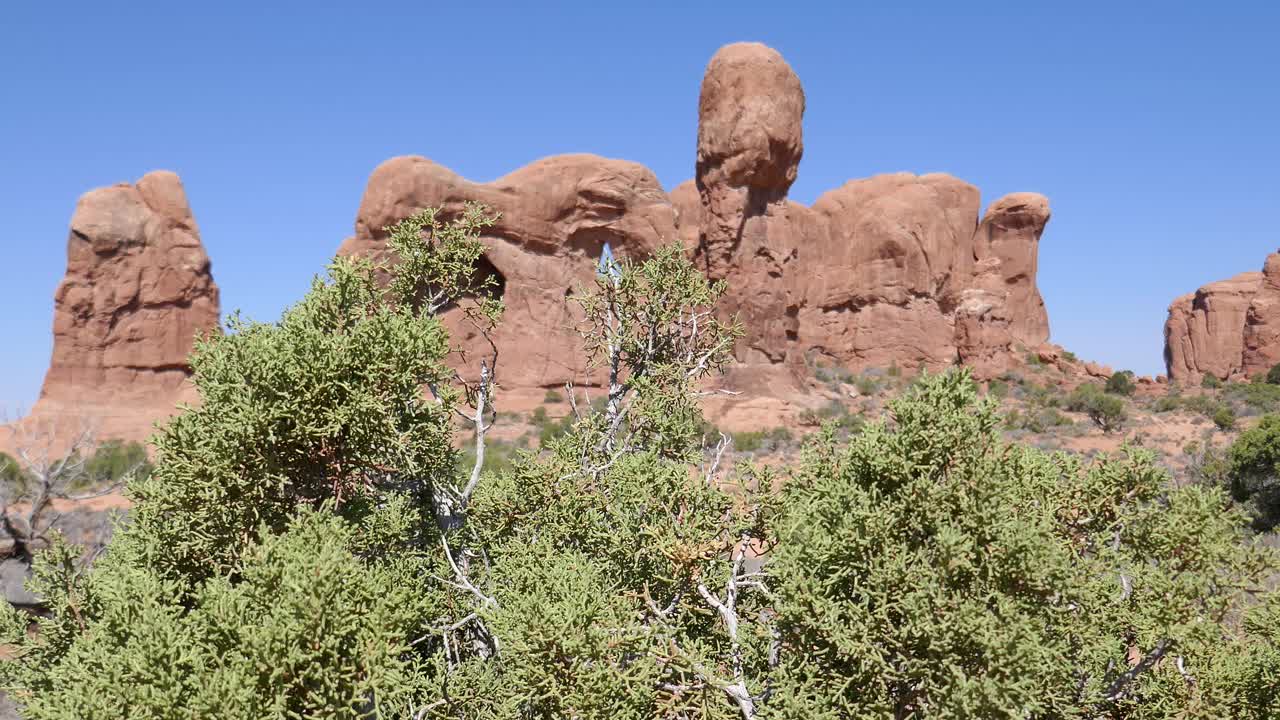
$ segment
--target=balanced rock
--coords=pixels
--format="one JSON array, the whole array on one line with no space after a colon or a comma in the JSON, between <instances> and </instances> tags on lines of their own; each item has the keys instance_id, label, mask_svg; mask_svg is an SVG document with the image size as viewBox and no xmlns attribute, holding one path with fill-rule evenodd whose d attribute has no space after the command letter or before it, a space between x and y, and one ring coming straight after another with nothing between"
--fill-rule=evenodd
<instances>
[{"instance_id":1,"label":"balanced rock","mask_svg":"<svg viewBox=\"0 0 1280 720\"><path fill-rule=\"evenodd\" d=\"M177 402L190 397L188 356L198 336L218 329L220 295L211 275L211 267L179 178L171 172L151 172L136 183L96 189L79 198L67 242L67 273L55 292L52 359L38 400L29 417L68 433L87 423L100 439L142 440L150 434L154 422L173 413Z\"/></svg>"},{"instance_id":2,"label":"balanced rock","mask_svg":"<svg viewBox=\"0 0 1280 720\"><path fill-rule=\"evenodd\" d=\"M665 194L652 173L640 165L583 154L543 159L491 183L472 183L420 156L388 160L373 173L358 214L354 236L343 243L339 254L379 256L385 253L385 227L425 207L443 207L446 216L458 214L466 202L481 202L502 216L483 238L488 248L481 271L497 275L508 311L494 339L506 361L499 377L508 391L593 382L583 361L570 291L590 282L605 241L621 256L639 259L665 243L679 243L710 278L727 280L729 290L720 310L738 317L745 329L728 383L788 398L801 391L807 363L837 363L856 371L872 367L939 368L965 362L986 377L1014 366L1048 340L1048 317L1035 283L1039 239L1049 218L1048 200L1037 194L1017 193L995 201L982 219L979 190L949 175L897 173L848 182L808 207L787 200L803 153L804 91L796 74L776 51L754 42L724 46L709 62L701 87L695 177ZM445 317L465 355L485 348L458 317Z\"/></svg>"}]
</instances>

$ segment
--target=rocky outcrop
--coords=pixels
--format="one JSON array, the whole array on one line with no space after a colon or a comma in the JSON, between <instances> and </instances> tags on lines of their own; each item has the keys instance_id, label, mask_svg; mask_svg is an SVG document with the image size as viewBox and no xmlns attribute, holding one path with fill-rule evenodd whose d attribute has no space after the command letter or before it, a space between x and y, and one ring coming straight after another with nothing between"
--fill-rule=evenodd
<instances>
[{"instance_id":1,"label":"rocky outcrop","mask_svg":"<svg viewBox=\"0 0 1280 720\"><path fill-rule=\"evenodd\" d=\"M1280 251L1267 257L1262 272L1245 272L1228 279L1207 284L1193 293L1177 297L1170 306L1165 327L1165 357L1169 380L1185 384L1198 384L1206 375L1222 380L1246 379L1265 373L1280 360Z\"/></svg>"},{"instance_id":2,"label":"rocky outcrop","mask_svg":"<svg viewBox=\"0 0 1280 720\"><path fill-rule=\"evenodd\" d=\"M890 365L939 367L963 361L982 374L995 374L1015 363L1020 348L1042 346L1048 339L1048 319L1035 282L1038 242L1049 217L1047 198L1022 192L997 200L979 224L979 190L949 175L899 173L852 181L821 196L810 209L786 200L801 157L804 95L796 76L777 52L757 44L735 44L721 49L710 62L702 85L696 184L702 208L691 210L687 184L673 191L683 244L694 247L710 276L730 279L728 304L744 321L747 333L737 355L745 364L764 363L795 367L818 356L855 368Z\"/></svg>"},{"instance_id":3,"label":"rocky outcrop","mask_svg":"<svg viewBox=\"0 0 1280 720\"><path fill-rule=\"evenodd\" d=\"M1264 264L1261 281L1246 314L1243 338L1242 371L1248 377L1264 375L1280 361L1280 252L1269 255Z\"/></svg>"},{"instance_id":4,"label":"rocky outcrop","mask_svg":"<svg viewBox=\"0 0 1280 720\"><path fill-rule=\"evenodd\" d=\"M567 381L584 382L589 375L577 330L580 320L570 292L592 282L603 245L608 242L617 256L636 258L650 255L661 243L675 240L675 211L653 173L638 164L588 155L567 155L541 160L488 184L473 183L422 157L398 157L384 163L373 172L358 212L355 235L343 243L338 254L378 257L385 252L385 228L424 207L442 207L447 215L459 213L466 202L481 202L500 217L483 238L488 247L480 271L495 274L507 311L494 339L500 350L503 384L509 388L558 388ZM488 349L457 310L446 314L445 321L464 358Z\"/></svg>"},{"instance_id":5,"label":"rocky outcrop","mask_svg":"<svg viewBox=\"0 0 1280 720\"><path fill-rule=\"evenodd\" d=\"M99 438L145 439L156 420L172 413L176 402L190 395L188 357L196 336L218 328L219 293L179 176L169 172L151 172L137 182L96 189L79 198L67 242L67 273L55 292L52 359L31 418L67 418L64 427L89 422Z\"/></svg>"},{"instance_id":6,"label":"rocky outcrop","mask_svg":"<svg viewBox=\"0 0 1280 720\"><path fill-rule=\"evenodd\" d=\"M852 181L821 196L810 208L787 199L803 154L804 91L794 71L776 51L756 43L725 46L711 59L701 86L694 178L666 194L651 171L634 163L584 154L543 159L490 183L473 183L423 157L394 157L373 171L357 215L354 234L338 250L343 255L383 256L387 226L425 207L442 207L447 217L474 200L501 215L482 237L488 249L477 270L494 277L508 311L495 338L503 358L500 382L507 392L592 382L577 331L580 319L569 293L591 282L605 242L621 257L643 258L664 243L679 242L710 277L729 281L722 311L738 315L746 329L730 382L785 404L804 389L806 364L835 362L853 370L894 365L906 369L968 363L982 376L996 375L1046 347L1048 320L1035 282L1038 244L1050 214L1047 199L1031 193L1016 193L993 202L982 217L979 189L949 175L897 173ZM67 276L56 297L54 358L36 411L98 414L116 436L139 437L186 392L187 354L197 334L217 327L218 297L181 184L172 173L152 173L137 183L93 191L82 199L72 223ZM464 357L488 348L455 309L445 319ZM1258 320L1246 345L1261 358L1279 343L1280 328ZM761 417L776 417L776 404L752 406Z\"/></svg>"},{"instance_id":7,"label":"rocky outcrop","mask_svg":"<svg viewBox=\"0 0 1280 720\"><path fill-rule=\"evenodd\" d=\"M710 61L701 87L695 177L664 194L650 171L632 163L583 155L547 158L489 184L472 183L422 157L392 159L373 173L356 221L356 234L342 245L342 254L380 255L385 249L382 228L420 209L437 205L454 214L469 200L483 203L502 216L486 237L486 269L500 277L508 312L495 340L508 358L503 379L507 388L542 388L586 380L568 290L590 281L604 241L624 256L641 257L663 243L678 242L710 277L729 281L723 311L737 315L747 331L737 350L736 377L756 387L791 393L807 362L835 362L853 369L890 366L939 368L963 361L983 375L996 375L1048 340L1047 314L1035 283L1038 242L1050 215L1045 197L1020 192L995 201L979 223L980 199L978 188L948 175L899 173L848 182L808 207L787 200L803 153L802 122L806 99L797 75L776 51L756 43L740 43L723 47ZM448 320L465 349L478 342L455 317Z\"/></svg>"}]
</instances>

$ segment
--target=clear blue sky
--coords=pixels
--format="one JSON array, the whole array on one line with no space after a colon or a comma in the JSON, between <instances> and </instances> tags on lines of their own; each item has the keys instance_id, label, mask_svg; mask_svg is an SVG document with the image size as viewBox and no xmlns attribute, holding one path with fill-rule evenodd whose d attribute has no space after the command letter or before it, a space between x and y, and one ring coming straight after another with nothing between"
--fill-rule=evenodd
<instances>
[{"instance_id":1,"label":"clear blue sky","mask_svg":"<svg viewBox=\"0 0 1280 720\"><path fill-rule=\"evenodd\" d=\"M894 171L947 171L980 186L986 203L1009 191L1034 190L1050 196L1054 215L1041 245L1039 282L1049 308L1053 339L1083 356L1146 373L1161 371L1162 325L1169 300L1206 282L1255 268L1280 244L1280 4L1268 2L1036 3L684 3L250 2L81 2L12 0L0 6L0 406L13 411L34 401L50 354L52 293L64 269L66 228L78 195L162 167L182 175L222 292L223 308L269 320L298 296L350 230L365 181L378 162L398 154L423 154L475 180L490 180L543 155L582 151L643 162L670 188L693 174L698 86L706 62L722 43L756 39L781 50L806 88L805 155L792 197L806 203L848 179Z\"/></svg>"}]
</instances>

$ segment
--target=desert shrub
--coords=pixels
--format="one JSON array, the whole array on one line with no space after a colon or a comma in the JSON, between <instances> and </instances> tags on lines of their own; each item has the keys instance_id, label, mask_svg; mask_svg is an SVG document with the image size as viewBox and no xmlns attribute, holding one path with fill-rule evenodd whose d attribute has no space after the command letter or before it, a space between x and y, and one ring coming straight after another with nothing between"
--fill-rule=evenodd
<instances>
[{"instance_id":1,"label":"desert shrub","mask_svg":"<svg viewBox=\"0 0 1280 720\"><path fill-rule=\"evenodd\" d=\"M545 404L556 404L564 402L564 398L558 390L554 389L547 389L544 395L543 402Z\"/></svg>"},{"instance_id":2,"label":"desert shrub","mask_svg":"<svg viewBox=\"0 0 1280 720\"><path fill-rule=\"evenodd\" d=\"M1005 381L999 378L988 381L987 386L988 393L994 397L1002 400L1008 397L1010 392L1009 384Z\"/></svg>"},{"instance_id":3,"label":"desert shrub","mask_svg":"<svg viewBox=\"0 0 1280 720\"><path fill-rule=\"evenodd\" d=\"M611 265L581 294L587 348L610 377L602 404L576 404L572 422L538 452L515 452L507 466L487 472L497 367L485 363L475 384L461 385L442 362L450 347L436 312L462 304L484 328L501 310L471 283L485 216L472 207L450 224L429 210L391 229L392 246L404 261L393 267L343 260L276 324L236 324L236 332L202 342L192 364L202 401L163 428L151 477L131 482L136 517L87 571L63 543L40 555L34 583L49 607L32 635L24 615L4 613L4 639L16 660L0 662L0 674L29 720L132 718L618 718L1065 717L1120 718L1269 712L1265 665L1276 652L1270 600L1239 629L1226 624L1275 564L1265 547L1240 543L1242 517L1216 487L1171 489L1149 454L1136 449L1093 464L1000 441L995 403L981 399L967 372L922 377L876 422L845 443L833 421L808 442L785 484L767 468L719 468L719 450L706 453L698 389L728 362L741 328L716 319L723 284L709 284L676 246L644 262ZM459 467L453 420L459 412L472 423L474 461Z\"/></svg>"},{"instance_id":4,"label":"desert shrub","mask_svg":"<svg viewBox=\"0 0 1280 720\"><path fill-rule=\"evenodd\" d=\"M1118 429L1122 426L1127 417L1123 401L1118 397L1105 393L1101 387L1095 384L1082 384L1072 391L1065 404L1067 410L1085 413L1099 428L1108 433Z\"/></svg>"},{"instance_id":5,"label":"desert shrub","mask_svg":"<svg viewBox=\"0 0 1280 720\"><path fill-rule=\"evenodd\" d=\"M1187 469L1188 477L1194 482L1206 484L1212 487L1226 488L1231 468L1226 454L1216 449L1207 437L1202 441L1191 441L1183 449L1183 453L1187 460Z\"/></svg>"},{"instance_id":6,"label":"desert shrub","mask_svg":"<svg viewBox=\"0 0 1280 720\"><path fill-rule=\"evenodd\" d=\"M1215 376L1211 375L1203 375L1201 382L1201 388L1213 390L1222 388L1224 384L1222 380Z\"/></svg>"},{"instance_id":7,"label":"desert shrub","mask_svg":"<svg viewBox=\"0 0 1280 720\"><path fill-rule=\"evenodd\" d=\"M1259 529L1268 530L1280 523L1280 415L1267 415L1262 418L1256 426L1242 433L1228 450L1228 485L1231 496L1240 502L1247 503L1254 517L1254 525Z\"/></svg>"},{"instance_id":8,"label":"desert shrub","mask_svg":"<svg viewBox=\"0 0 1280 720\"><path fill-rule=\"evenodd\" d=\"M1030 405L1041 408L1061 408L1065 406L1066 402L1058 388L1050 384L1042 385L1028 382L1023 384L1023 397Z\"/></svg>"},{"instance_id":9,"label":"desert shrub","mask_svg":"<svg viewBox=\"0 0 1280 720\"><path fill-rule=\"evenodd\" d=\"M812 369L815 379L833 388L853 382L856 376L845 367L836 363L817 360L812 363Z\"/></svg>"},{"instance_id":10,"label":"desert shrub","mask_svg":"<svg viewBox=\"0 0 1280 720\"><path fill-rule=\"evenodd\" d=\"M1112 374L1107 380L1104 387L1105 392L1122 396L1130 396L1136 391L1136 385L1134 381L1134 373L1128 370L1124 370Z\"/></svg>"},{"instance_id":11,"label":"desert shrub","mask_svg":"<svg viewBox=\"0 0 1280 720\"><path fill-rule=\"evenodd\" d=\"M1062 353L1062 357L1067 361L1073 363L1078 361L1076 354L1068 350L1064 350Z\"/></svg>"},{"instance_id":12,"label":"desert shrub","mask_svg":"<svg viewBox=\"0 0 1280 720\"><path fill-rule=\"evenodd\" d=\"M794 437L791 431L785 427L777 427L768 430L748 431L732 434L733 449L743 452L772 452L790 447L794 442Z\"/></svg>"},{"instance_id":13,"label":"desert shrub","mask_svg":"<svg viewBox=\"0 0 1280 720\"><path fill-rule=\"evenodd\" d=\"M1030 408L1024 412L1015 409L1006 414L1004 424L1007 429L1014 430L1024 430L1034 433L1043 433L1053 428L1071 425L1072 421L1056 409L1049 407Z\"/></svg>"},{"instance_id":14,"label":"desert shrub","mask_svg":"<svg viewBox=\"0 0 1280 720\"><path fill-rule=\"evenodd\" d=\"M1267 383L1273 385L1280 385L1280 363L1277 363L1270 368L1266 374L1265 378Z\"/></svg>"},{"instance_id":15,"label":"desert shrub","mask_svg":"<svg viewBox=\"0 0 1280 720\"><path fill-rule=\"evenodd\" d=\"M1228 405L1222 404L1214 412L1211 418L1212 421L1217 428L1225 431L1234 428L1236 421L1236 416L1233 410Z\"/></svg>"},{"instance_id":16,"label":"desert shrub","mask_svg":"<svg viewBox=\"0 0 1280 720\"><path fill-rule=\"evenodd\" d=\"M24 474L22 467L16 459L6 453L0 452L0 483L11 486L20 486L25 484Z\"/></svg>"},{"instance_id":17,"label":"desert shrub","mask_svg":"<svg viewBox=\"0 0 1280 720\"><path fill-rule=\"evenodd\" d=\"M1224 397L1244 405L1244 409L1249 412L1263 414L1280 412L1280 386L1266 383L1232 383L1225 388Z\"/></svg>"},{"instance_id":18,"label":"desert shrub","mask_svg":"<svg viewBox=\"0 0 1280 720\"><path fill-rule=\"evenodd\" d=\"M865 373L856 377L854 384L860 395L867 396L874 395L879 392L882 386L881 380L876 376Z\"/></svg>"},{"instance_id":19,"label":"desert shrub","mask_svg":"<svg viewBox=\"0 0 1280 720\"><path fill-rule=\"evenodd\" d=\"M844 432L857 431L863 424L864 420L859 414L853 413L845 403L834 399L817 409L807 409L799 414L798 420L801 425L813 427L822 426L830 424L838 430Z\"/></svg>"},{"instance_id":20,"label":"desert shrub","mask_svg":"<svg viewBox=\"0 0 1280 720\"><path fill-rule=\"evenodd\" d=\"M153 468L145 448L141 443L112 440L101 444L86 461L84 469L86 483L90 485L106 485L127 479L131 475L136 475L140 481L149 476Z\"/></svg>"},{"instance_id":21,"label":"desert shrub","mask_svg":"<svg viewBox=\"0 0 1280 720\"><path fill-rule=\"evenodd\" d=\"M1156 399L1152 405L1153 412L1164 413L1175 411L1182 408L1184 405L1183 399L1180 395L1170 392L1170 393Z\"/></svg>"},{"instance_id":22,"label":"desert shrub","mask_svg":"<svg viewBox=\"0 0 1280 720\"><path fill-rule=\"evenodd\" d=\"M776 717L1170 717L1193 705L1210 716L1240 707L1238 674L1190 685L1177 668L1208 678L1230 637L1225 615L1244 606L1245 594L1231 586L1239 580L1258 577L1272 557L1264 547L1239 545L1240 516L1218 490L1199 485L1173 490L1147 451L1129 450L1086 467L1074 456L1048 454L1000 441L995 404L977 398L976 388L963 373L934 378L892 404L891 423L872 423L845 448L828 436L815 438L783 490L776 548L768 570L776 586L782 654L769 714ZM1127 656L1145 658L1129 679Z\"/></svg>"}]
</instances>

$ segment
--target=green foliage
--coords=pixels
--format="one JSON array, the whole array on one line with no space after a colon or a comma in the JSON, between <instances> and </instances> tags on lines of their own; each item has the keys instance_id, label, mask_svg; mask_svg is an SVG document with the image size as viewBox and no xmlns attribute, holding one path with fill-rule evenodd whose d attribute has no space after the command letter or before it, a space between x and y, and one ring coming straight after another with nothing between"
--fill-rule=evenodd
<instances>
[{"instance_id":1,"label":"green foliage","mask_svg":"<svg viewBox=\"0 0 1280 720\"><path fill-rule=\"evenodd\" d=\"M988 380L987 390L990 395L1000 400L1007 398L1010 393L1010 386L1005 380L999 379Z\"/></svg>"},{"instance_id":2,"label":"green foliage","mask_svg":"<svg viewBox=\"0 0 1280 720\"><path fill-rule=\"evenodd\" d=\"M829 425L839 430L846 431L856 431L862 427L864 420L859 414L852 413L846 404L838 400L833 399L817 409L807 409L801 412L798 417L798 422L802 425L814 427Z\"/></svg>"},{"instance_id":3,"label":"green foliage","mask_svg":"<svg viewBox=\"0 0 1280 720\"><path fill-rule=\"evenodd\" d=\"M56 606L77 608L80 618L92 618L91 633L75 625L76 615L41 620L41 636L25 646L23 662L11 664L26 719L203 717L361 718L369 705L388 715L405 710L405 691L415 670L406 660L404 633L417 609L411 588L397 585L390 574L361 560L352 552L353 530L329 513L302 513L279 535L262 530L263 543L247 548L235 578L216 576L190 588L164 579L146 567L110 564L84 581L77 580L70 552L62 545L37 579L36 588ZM183 612L182 596L190 596L191 610ZM18 622L9 633L24 631Z\"/></svg>"},{"instance_id":4,"label":"green foliage","mask_svg":"<svg viewBox=\"0 0 1280 720\"><path fill-rule=\"evenodd\" d=\"M1062 353L1062 358L1067 361L1074 363L1078 361L1076 354L1068 350L1064 350Z\"/></svg>"},{"instance_id":5,"label":"green foliage","mask_svg":"<svg viewBox=\"0 0 1280 720\"><path fill-rule=\"evenodd\" d=\"M793 446L795 440L793 435L787 427L776 427L768 430L738 432L732 434L733 448L741 452L772 452Z\"/></svg>"},{"instance_id":6,"label":"green foliage","mask_svg":"<svg viewBox=\"0 0 1280 720\"><path fill-rule=\"evenodd\" d=\"M1112 374L1107 380L1104 387L1105 392L1117 395L1126 396L1132 396L1136 389L1136 385L1134 381L1134 374L1132 371L1124 370Z\"/></svg>"},{"instance_id":7,"label":"green foliage","mask_svg":"<svg viewBox=\"0 0 1280 720\"><path fill-rule=\"evenodd\" d=\"M1004 424L1007 429L1014 430L1024 430L1034 433L1042 433L1057 427L1069 426L1073 424L1071 420L1056 409L1051 407L1045 407L1037 408L1033 407L1024 412L1015 409L1006 414Z\"/></svg>"},{"instance_id":8,"label":"green foliage","mask_svg":"<svg viewBox=\"0 0 1280 720\"><path fill-rule=\"evenodd\" d=\"M869 396L876 394L880 389L880 382L874 377L866 374L856 377L855 385L860 395Z\"/></svg>"},{"instance_id":9,"label":"green foliage","mask_svg":"<svg viewBox=\"0 0 1280 720\"><path fill-rule=\"evenodd\" d=\"M783 653L771 716L789 718L897 717L1171 717L1217 693L1206 718L1241 706L1236 674L1195 694L1168 660L1128 683L1119 682L1130 650L1146 655L1175 647L1184 668L1208 676L1232 636L1225 619L1244 605L1238 587L1263 577L1272 561L1265 548L1239 545L1240 518L1217 491L1200 486L1172 490L1148 453L1135 449L1084 468L1078 459L1000 443L994 404L980 398L966 374L931 378L892 405L892 422L872 424L846 448L837 448L829 436L811 443L795 475L784 486L776 548L771 559Z\"/></svg>"},{"instance_id":10,"label":"green foliage","mask_svg":"<svg viewBox=\"0 0 1280 720\"><path fill-rule=\"evenodd\" d=\"M1222 388L1224 384L1222 380L1215 376L1211 375L1204 375L1201 381L1201 388L1214 390Z\"/></svg>"},{"instance_id":11,"label":"green foliage","mask_svg":"<svg viewBox=\"0 0 1280 720\"><path fill-rule=\"evenodd\" d=\"M1183 398L1179 395L1171 391L1167 394L1156 399L1152 406L1153 411L1160 413L1165 413L1175 411L1182 408L1184 405Z\"/></svg>"},{"instance_id":12,"label":"green foliage","mask_svg":"<svg viewBox=\"0 0 1280 720\"><path fill-rule=\"evenodd\" d=\"M1097 384L1083 384L1074 389L1066 400L1066 410L1085 413L1099 428L1108 433L1119 429L1128 417L1123 401L1118 397L1107 393Z\"/></svg>"},{"instance_id":13,"label":"green foliage","mask_svg":"<svg viewBox=\"0 0 1280 720\"><path fill-rule=\"evenodd\" d=\"M554 389L547 389L543 399L543 404L555 404L564 402L564 399L560 392Z\"/></svg>"},{"instance_id":14,"label":"green foliage","mask_svg":"<svg viewBox=\"0 0 1280 720\"><path fill-rule=\"evenodd\" d=\"M1280 415L1267 415L1262 418L1256 426L1242 433L1232 445L1228 452L1229 468L1228 474L1229 490L1233 498L1248 505L1253 514L1255 527L1260 530L1269 530L1280 524Z\"/></svg>"},{"instance_id":15,"label":"green foliage","mask_svg":"<svg viewBox=\"0 0 1280 720\"><path fill-rule=\"evenodd\" d=\"M6 453L0 452L0 482L6 485L15 487L25 485L25 479L22 467L16 459Z\"/></svg>"},{"instance_id":16,"label":"green foliage","mask_svg":"<svg viewBox=\"0 0 1280 720\"><path fill-rule=\"evenodd\" d=\"M1245 408L1256 413L1273 413L1280 412L1280 386L1266 383L1233 383L1227 386L1224 394L1227 398L1243 404Z\"/></svg>"},{"instance_id":17,"label":"green foliage","mask_svg":"<svg viewBox=\"0 0 1280 720\"><path fill-rule=\"evenodd\" d=\"M144 446L135 442L126 443L119 440L111 440L99 446L86 462L84 468L85 484L91 486L107 485L134 477L142 480L148 477L153 469Z\"/></svg>"},{"instance_id":18,"label":"green foliage","mask_svg":"<svg viewBox=\"0 0 1280 720\"><path fill-rule=\"evenodd\" d=\"M811 363L814 378L834 389L838 389L840 385L847 384L854 382L856 376L846 368L836 363L829 363L819 360Z\"/></svg>"},{"instance_id":19,"label":"green foliage","mask_svg":"<svg viewBox=\"0 0 1280 720\"><path fill-rule=\"evenodd\" d=\"M275 325L232 321L230 334L202 341L192 363L202 399L161 431L154 472L131 483L135 516L90 570L61 542L41 554L33 583L49 607L30 635L25 615L3 612L4 639L18 660L0 663L0 675L30 720L133 718L661 718L701 720L870 717L1011 718L1265 717L1275 709L1276 601L1269 597L1248 608L1246 598L1276 566L1269 550L1242 542L1243 517L1219 489L1204 483L1173 490L1148 453L1131 449L1093 464L1001 441L997 411L964 371L918 378L889 414L844 441L852 415L837 401L786 480L760 467L721 468L697 402L706 377L726 364L741 329L714 312L724 286L707 282L675 246L642 263L624 261L581 294L586 346L609 377L606 395L555 422L542 407L532 420L550 429L538 451L488 438L497 367L484 364L478 383L464 384L442 362L450 348L437 313L460 303L483 334L502 309L476 276L485 217L472 209L446 223L430 210L391 230L397 266L342 261ZM469 418L473 435L456 437L453 416ZM786 442L791 432L775 429L759 439Z\"/></svg>"},{"instance_id":20,"label":"green foliage","mask_svg":"<svg viewBox=\"0 0 1280 720\"><path fill-rule=\"evenodd\" d=\"M1234 428L1236 421L1236 416L1233 410L1225 404L1218 407L1214 412L1211 419L1217 428L1225 431Z\"/></svg>"},{"instance_id":21,"label":"green foliage","mask_svg":"<svg viewBox=\"0 0 1280 720\"><path fill-rule=\"evenodd\" d=\"M1266 374L1265 378L1267 383L1273 385L1280 385L1280 362L1270 368Z\"/></svg>"}]
</instances>

